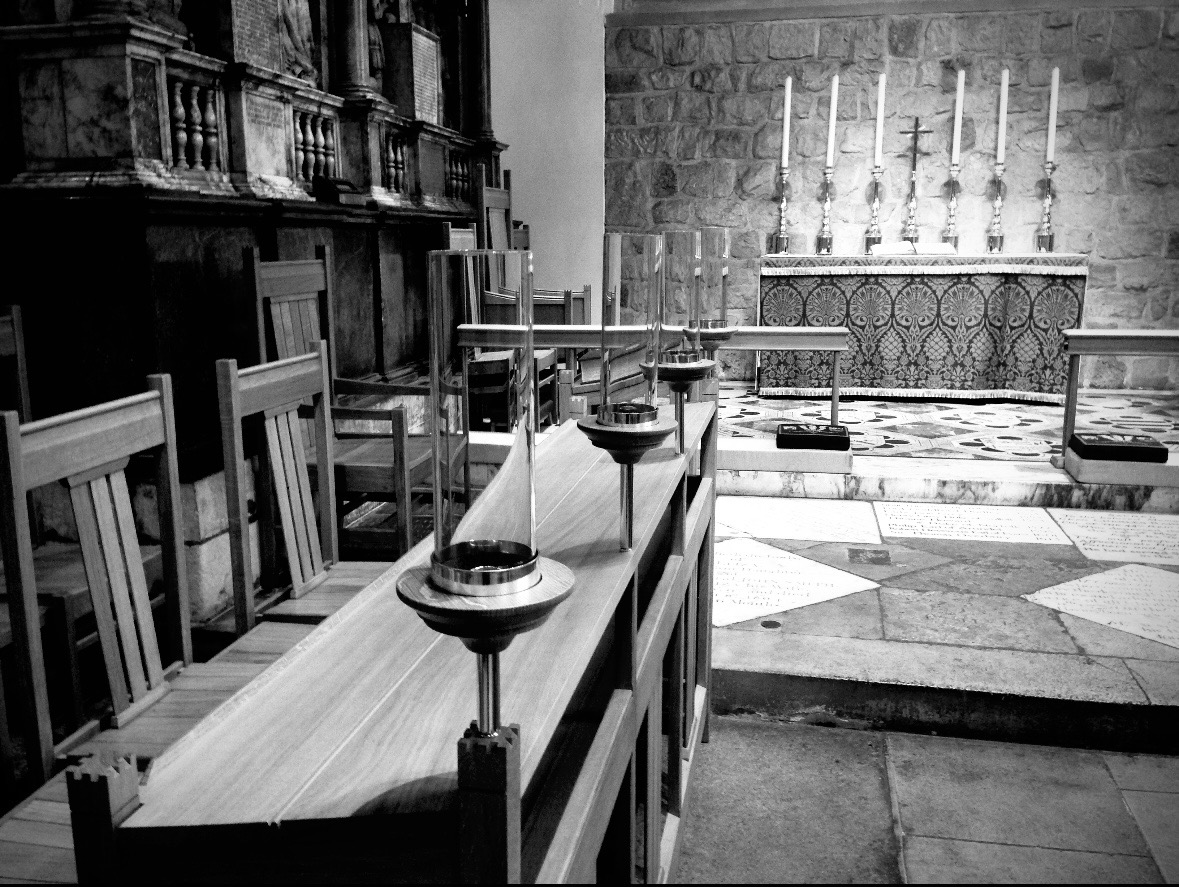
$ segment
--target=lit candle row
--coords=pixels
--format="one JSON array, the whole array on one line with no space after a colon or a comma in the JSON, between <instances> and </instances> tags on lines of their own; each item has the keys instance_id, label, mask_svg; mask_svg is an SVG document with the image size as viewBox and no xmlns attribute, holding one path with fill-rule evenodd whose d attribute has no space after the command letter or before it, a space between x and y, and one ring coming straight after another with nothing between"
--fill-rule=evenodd
<instances>
[{"instance_id":1,"label":"lit candle row","mask_svg":"<svg viewBox=\"0 0 1179 887\"><path fill-rule=\"evenodd\" d=\"M962 121L964 102L965 70L958 70L951 156L951 164L960 164ZM1001 77L998 135L996 151L996 163L1003 163L1005 158L1006 126L1008 103L1009 71L1004 67ZM1046 155L1046 162L1054 162L1059 83L1059 67L1052 70ZM874 165L881 166L884 128L884 107L886 76L881 72L878 81ZM832 79L826 160L826 166L834 166L835 128L838 98L839 78L837 73ZM788 169L792 98L792 77L786 77L781 162L782 169Z\"/></svg>"}]
</instances>

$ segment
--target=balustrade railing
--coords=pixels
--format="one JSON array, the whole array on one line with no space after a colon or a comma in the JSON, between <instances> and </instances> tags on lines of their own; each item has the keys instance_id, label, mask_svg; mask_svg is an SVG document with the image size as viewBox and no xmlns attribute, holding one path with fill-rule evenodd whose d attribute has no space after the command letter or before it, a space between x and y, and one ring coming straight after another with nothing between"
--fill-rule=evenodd
<instances>
[{"instance_id":1,"label":"balustrade railing","mask_svg":"<svg viewBox=\"0 0 1179 887\"><path fill-rule=\"evenodd\" d=\"M174 170L222 171L221 147L221 89L218 81L202 82L178 76L169 78L169 106L172 142L172 166Z\"/></svg>"},{"instance_id":2,"label":"balustrade railing","mask_svg":"<svg viewBox=\"0 0 1179 887\"><path fill-rule=\"evenodd\" d=\"M296 109L293 113L295 160L294 179L309 183L317 176L335 177L337 173L337 161L336 122L334 118L320 112Z\"/></svg>"},{"instance_id":3,"label":"balustrade railing","mask_svg":"<svg viewBox=\"0 0 1179 887\"><path fill-rule=\"evenodd\" d=\"M445 197L469 202L471 198L471 159L468 153L453 149L446 151Z\"/></svg>"},{"instance_id":4,"label":"balustrade railing","mask_svg":"<svg viewBox=\"0 0 1179 887\"><path fill-rule=\"evenodd\" d=\"M384 186L387 190L401 194L409 193L409 186L406 160L407 148L405 135L396 129L387 128L384 135L384 151L382 169Z\"/></svg>"}]
</instances>

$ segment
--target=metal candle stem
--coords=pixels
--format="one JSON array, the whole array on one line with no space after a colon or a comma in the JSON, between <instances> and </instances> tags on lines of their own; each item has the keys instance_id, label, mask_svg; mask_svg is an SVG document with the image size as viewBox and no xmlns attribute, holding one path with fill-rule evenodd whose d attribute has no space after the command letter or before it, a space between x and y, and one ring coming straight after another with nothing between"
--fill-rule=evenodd
<instances>
[{"instance_id":1,"label":"metal candle stem","mask_svg":"<svg viewBox=\"0 0 1179 887\"><path fill-rule=\"evenodd\" d=\"M677 455L682 455L685 451L684 410L684 406L687 392L682 390L675 391L675 412L677 424L676 435L676 451Z\"/></svg>"},{"instance_id":2,"label":"metal candle stem","mask_svg":"<svg viewBox=\"0 0 1179 887\"><path fill-rule=\"evenodd\" d=\"M633 499L634 463L620 464L620 551L627 551L632 548L633 540L633 524L634 504Z\"/></svg>"},{"instance_id":3,"label":"metal candle stem","mask_svg":"<svg viewBox=\"0 0 1179 887\"><path fill-rule=\"evenodd\" d=\"M500 702L499 653L478 653L477 659L478 701L478 731L485 736L493 735L501 721Z\"/></svg>"},{"instance_id":4,"label":"metal candle stem","mask_svg":"<svg viewBox=\"0 0 1179 887\"><path fill-rule=\"evenodd\" d=\"M823 205L823 211L821 228L817 240L817 247L816 251L818 255L831 255L833 251L833 237L831 225L831 204L834 166L829 165L824 168Z\"/></svg>"},{"instance_id":5,"label":"metal candle stem","mask_svg":"<svg viewBox=\"0 0 1179 887\"><path fill-rule=\"evenodd\" d=\"M1001 216L1003 203L1003 175L1005 167L1002 162L996 162L995 167L995 195L991 222L987 230L987 253L996 254L1003 252L1004 239Z\"/></svg>"},{"instance_id":6,"label":"metal candle stem","mask_svg":"<svg viewBox=\"0 0 1179 887\"><path fill-rule=\"evenodd\" d=\"M953 162L950 167L949 200L949 206L946 226L943 232L942 239L944 243L952 244L956 250L958 246L959 235L957 229L957 207L958 201L960 165Z\"/></svg>"},{"instance_id":7,"label":"metal candle stem","mask_svg":"<svg viewBox=\"0 0 1179 887\"><path fill-rule=\"evenodd\" d=\"M880 227L879 218L881 199L883 167L877 164L872 171L873 182L872 189L871 218L870 223L865 239L865 253L871 255L872 246L882 244L882 232Z\"/></svg>"},{"instance_id":8,"label":"metal candle stem","mask_svg":"<svg viewBox=\"0 0 1179 887\"><path fill-rule=\"evenodd\" d=\"M1045 176L1043 207L1041 224L1036 236L1036 252L1052 252L1054 248L1054 235L1052 229L1051 213L1053 197L1052 186L1052 176L1056 166L1055 162L1047 161L1044 166Z\"/></svg>"},{"instance_id":9,"label":"metal candle stem","mask_svg":"<svg viewBox=\"0 0 1179 887\"><path fill-rule=\"evenodd\" d=\"M919 238L919 231L917 223L917 173L915 167L912 172L907 207L907 216L903 231L902 239L912 243L917 243Z\"/></svg>"},{"instance_id":10,"label":"metal candle stem","mask_svg":"<svg viewBox=\"0 0 1179 887\"><path fill-rule=\"evenodd\" d=\"M787 230L788 185L789 169L786 165L780 168L780 184L781 190L779 227L777 233L773 237L772 252L784 254L789 253L789 238Z\"/></svg>"}]
</instances>

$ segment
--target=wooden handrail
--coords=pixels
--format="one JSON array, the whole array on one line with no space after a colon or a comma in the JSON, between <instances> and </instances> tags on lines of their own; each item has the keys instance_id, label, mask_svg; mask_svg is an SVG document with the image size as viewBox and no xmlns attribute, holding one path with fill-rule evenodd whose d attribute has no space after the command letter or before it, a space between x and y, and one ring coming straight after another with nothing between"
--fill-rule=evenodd
<instances>
[{"instance_id":1,"label":"wooden handrail","mask_svg":"<svg viewBox=\"0 0 1179 887\"><path fill-rule=\"evenodd\" d=\"M1130 356L1179 354L1179 330L1127 330L1121 329L1101 330L1075 329L1063 331L1069 355L1107 355Z\"/></svg>"},{"instance_id":2,"label":"wooden handrail","mask_svg":"<svg viewBox=\"0 0 1179 887\"><path fill-rule=\"evenodd\" d=\"M721 350L808 350L847 351L850 332L847 327L783 327L739 326L733 328L732 336L721 346ZM535 348L600 348L602 344L602 328L593 324L572 325L537 324L533 328L533 343ZM463 324L458 327L460 347L517 348L523 344L523 326L502 324ZM620 347L642 341L647 329L640 325L607 327L606 347ZM664 327L664 338L679 339L683 334L683 327Z\"/></svg>"}]
</instances>

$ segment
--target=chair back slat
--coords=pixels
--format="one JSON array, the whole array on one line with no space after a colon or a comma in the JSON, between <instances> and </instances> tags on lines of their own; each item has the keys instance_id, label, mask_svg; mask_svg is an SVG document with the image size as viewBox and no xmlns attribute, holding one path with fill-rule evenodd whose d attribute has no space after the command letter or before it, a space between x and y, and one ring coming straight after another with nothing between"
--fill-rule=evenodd
<instances>
[{"instance_id":1,"label":"chair back slat","mask_svg":"<svg viewBox=\"0 0 1179 887\"><path fill-rule=\"evenodd\" d=\"M317 525L315 506L310 487L309 474L306 454L311 441L301 435L314 426L311 419L299 419L295 410L287 413L288 429L288 436L291 443L291 450L293 473L298 490L298 500L302 505L303 519L302 524L305 528L306 548L310 557L311 575L307 577L307 582L324 571L324 560L322 555L319 529ZM297 519L296 525L301 525Z\"/></svg>"},{"instance_id":2,"label":"chair back slat","mask_svg":"<svg viewBox=\"0 0 1179 887\"><path fill-rule=\"evenodd\" d=\"M322 376L320 360L317 354L311 353L241 370L238 374L242 416L293 406L315 396L322 391Z\"/></svg>"},{"instance_id":3,"label":"chair back slat","mask_svg":"<svg viewBox=\"0 0 1179 887\"><path fill-rule=\"evenodd\" d=\"M130 599L138 631L139 648L142 652L149 690L159 686L164 680L163 663L155 628L142 558L139 553L138 540L133 517L130 494L124 472L120 471L109 475L117 524L124 554L130 591Z\"/></svg>"},{"instance_id":4,"label":"chair back slat","mask_svg":"<svg viewBox=\"0 0 1179 887\"><path fill-rule=\"evenodd\" d=\"M322 261L318 258L310 260L300 260L260 263L259 277L267 291L266 295L277 296L302 295L323 291L326 285L326 273Z\"/></svg>"},{"instance_id":5,"label":"chair back slat","mask_svg":"<svg viewBox=\"0 0 1179 887\"><path fill-rule=\"evenodd\" d=\"M324 569L313 502L311 496L304 453L305 447L300 421L295 409L266 418L266 431L268 450L280 512L283 536L295 595Z\"/></svg>"}]
</instances>

